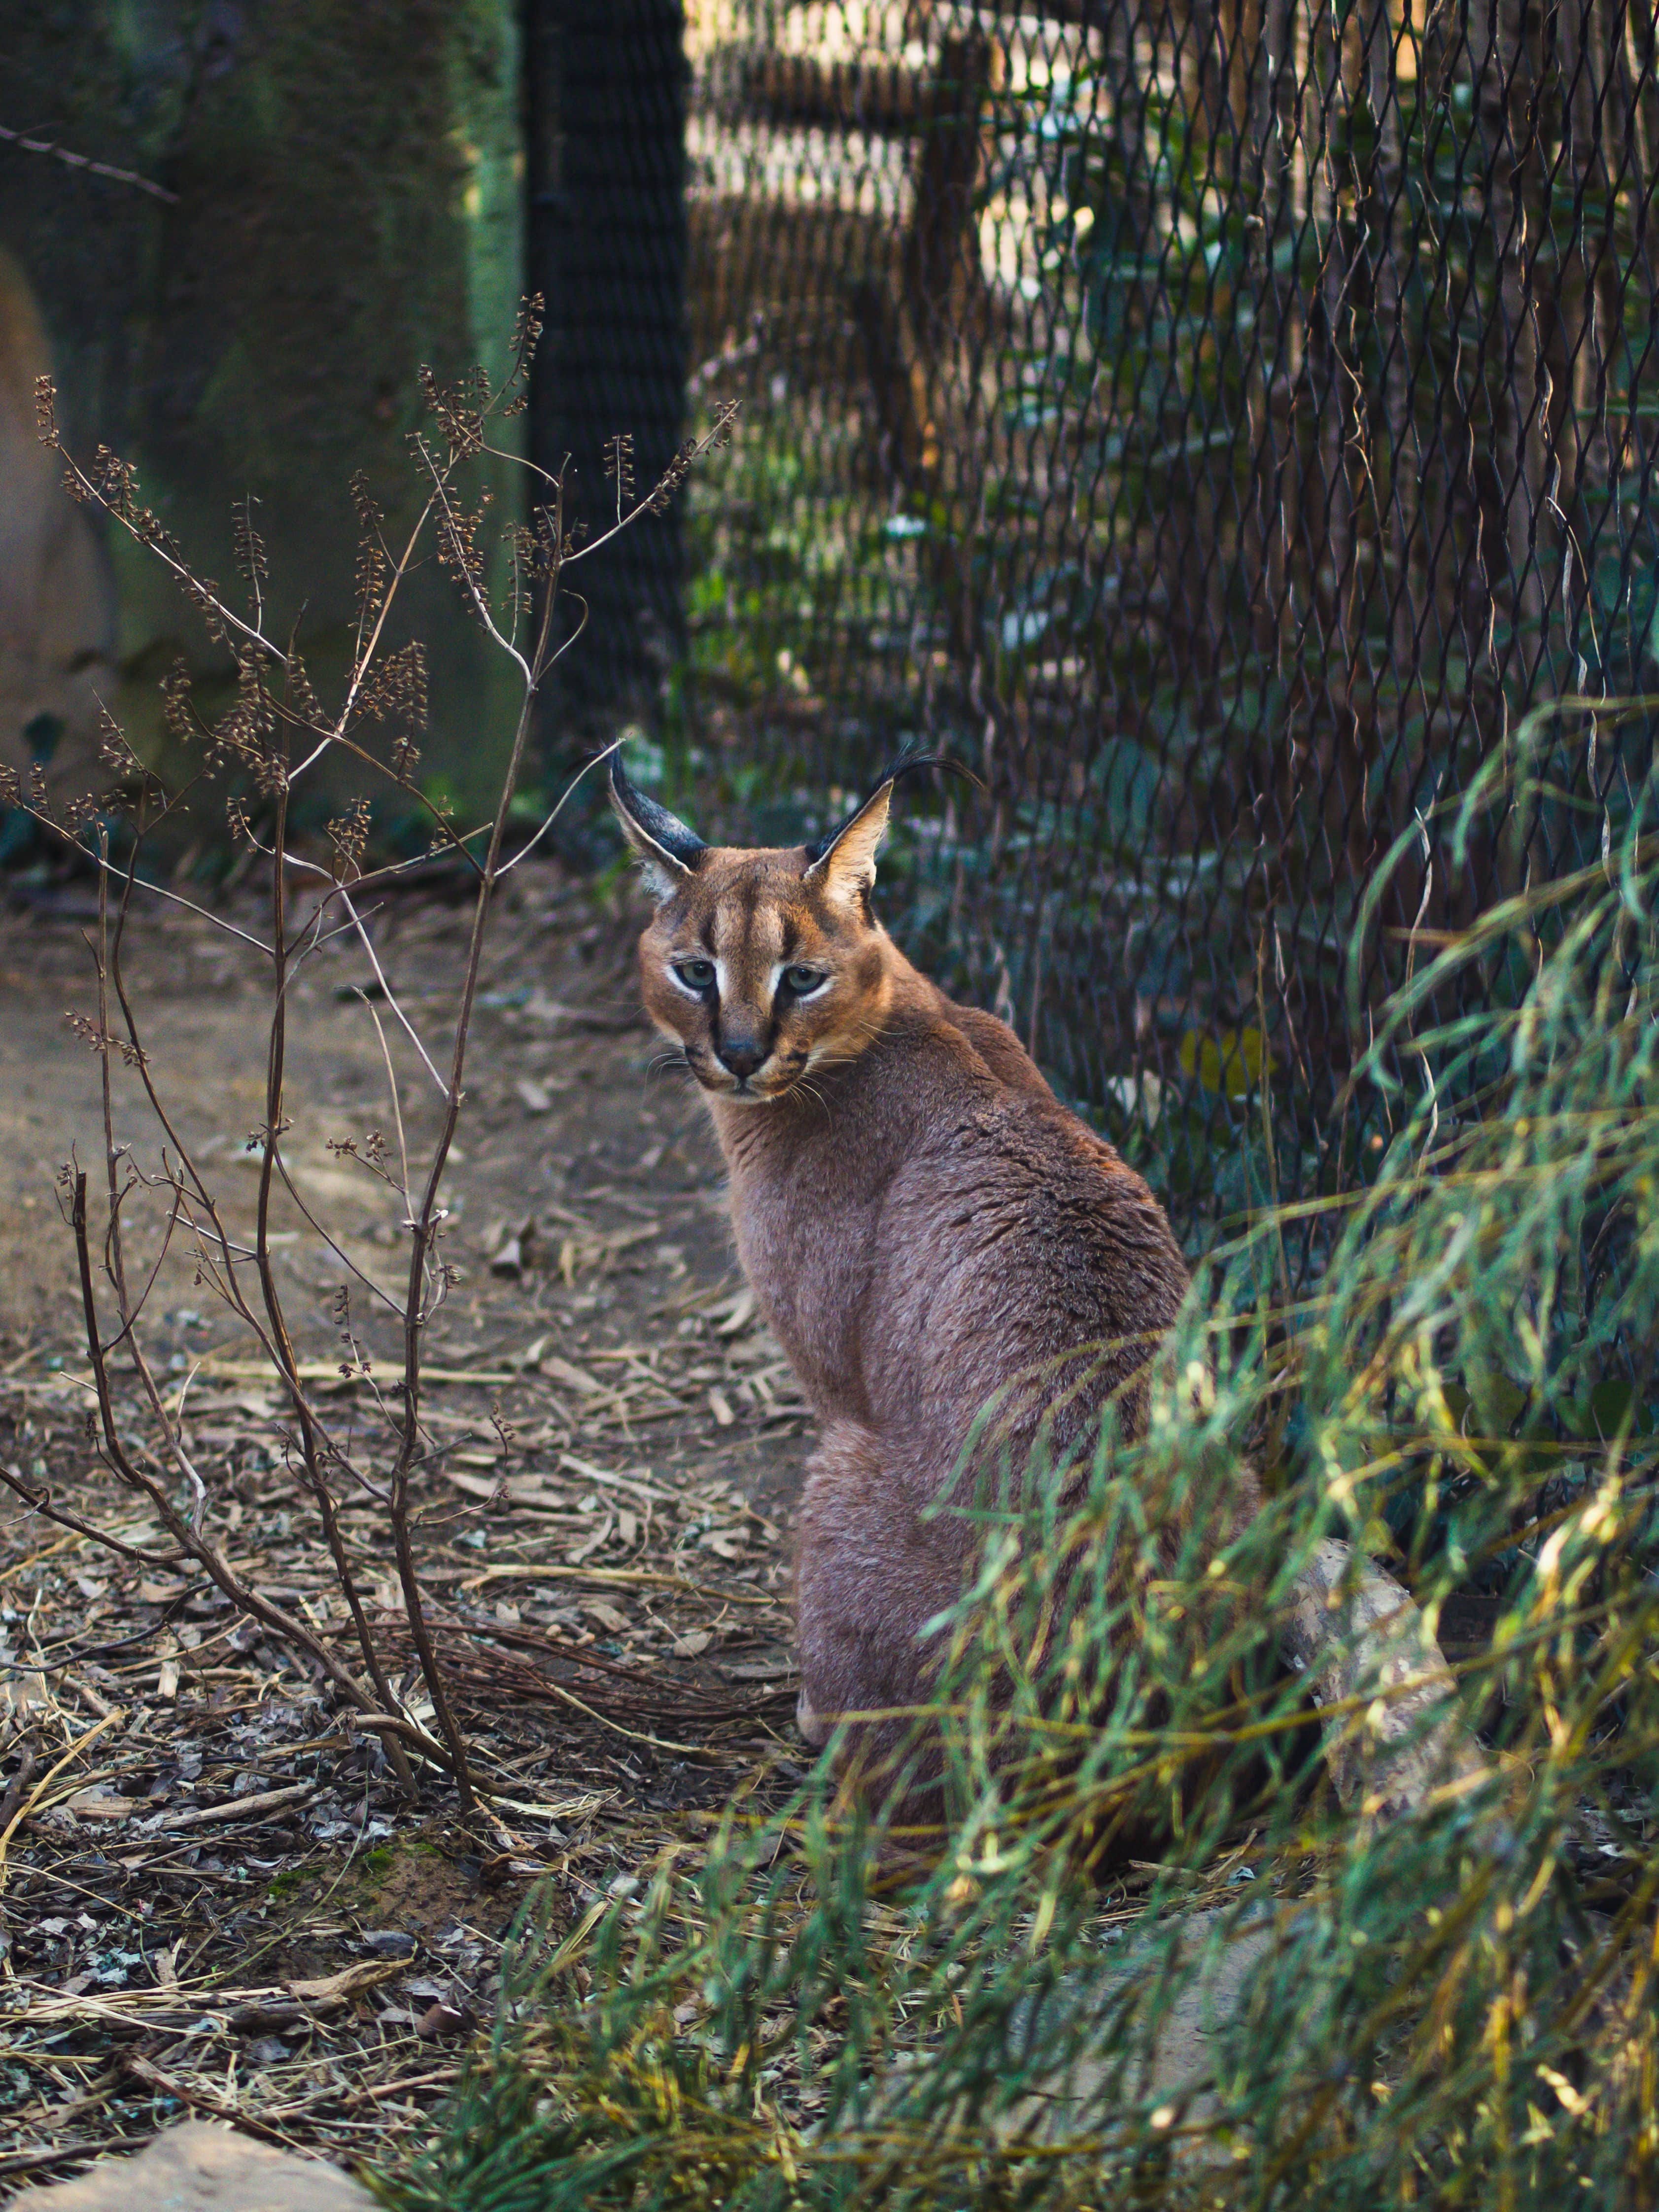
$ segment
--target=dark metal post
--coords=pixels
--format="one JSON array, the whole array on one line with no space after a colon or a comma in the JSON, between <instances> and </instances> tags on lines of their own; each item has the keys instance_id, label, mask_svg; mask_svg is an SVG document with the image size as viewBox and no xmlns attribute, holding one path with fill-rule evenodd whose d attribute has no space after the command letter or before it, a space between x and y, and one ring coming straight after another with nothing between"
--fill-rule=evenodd
<instances>
[{"instance_id":1,"label":"dark metal post","mask_svg":"<svg viewBox=\"0 0 1659 2212\"><path fill-rule=\"evenodd\" d=\"M569 456L574 513L593 534L616 514L617 485L605 471L607 445L621 433L632 435L635 485L643 493L672 459L683 434L686 373L684 155L687 80L682 0L525 0L529 286L546 297L546 327L531 392L530 452L538 466L556 472ZM680 520L674 510L645 517L579 577L590 608L587 628L550 696L546 755L552 768L566 765L631 715L649 712L663 674L683 645Z\"/></svg>"}]
</instances>

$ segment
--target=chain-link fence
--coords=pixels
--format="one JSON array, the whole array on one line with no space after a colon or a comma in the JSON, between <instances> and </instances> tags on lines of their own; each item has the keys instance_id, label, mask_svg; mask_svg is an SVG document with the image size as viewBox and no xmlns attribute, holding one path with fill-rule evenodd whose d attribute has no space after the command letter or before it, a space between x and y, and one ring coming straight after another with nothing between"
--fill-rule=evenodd
<instances>
[{"instance_id":1,"label":"chain-link fence","mask_svg":"<svg viewBox=\"0 0 1659 2212\"><path fill-rule=\"evenodd\" d=\"M1564 720L1559 801L1448 872L1434 812L1540 702L1639 692L1655 618L1656 40L1651 12L1605 0L1533 10L1506 0L1054 0L1033 13L872 0L709 0L690 21L690 272L694 401L743 398L741 435L693 493L688 692L693 792L721 787L760 830L795 836L904 744L953 755L983 782L913 810L886 909L939 974L1006 1014L1063 1087L1156 1171L1176 1208L1208 1218L1349 1182L1386 1137L1387 1097L1344 1090L1368 1004L1496 893L1593 855L1646 729L1583 714ZM1349 940L1383 855L1403 832L1419 840L1414 866L1393 872L1351 974Z\"/></svg>"}]
</instances>

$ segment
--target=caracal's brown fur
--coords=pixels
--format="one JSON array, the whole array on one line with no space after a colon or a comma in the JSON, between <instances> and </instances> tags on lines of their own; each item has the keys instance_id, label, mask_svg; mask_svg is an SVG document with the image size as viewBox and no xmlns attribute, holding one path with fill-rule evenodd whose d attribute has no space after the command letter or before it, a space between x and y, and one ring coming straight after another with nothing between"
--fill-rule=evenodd
<instances>
[{"instance_id":1,"label":"caracal's brown fur","mask_svg":"<svg viewBox=\"0 0 1659 2212\"><path fill-rule=\"evenodd\" d=\"M927 1624L958 1600L976 1544L975 1523L959 1513L929 1513L957 1476L974 1422L997 1391L1052 1362L1062 1380L1023 1400L1001 1438L1018 1472L1046 1410L1056 1445L1080 1434L1114 1395L1128 1434L1146 1422L1146 1364L1182 1303L1188 1276L1164 1212L1140 1177L1058 1100L1010 1028L983 1012L954 1004L912 966L874 919L870 898L891 781L820 849L711 848L626 781L612 759L612 800L659 905L639 944L645 1006L705 1090L729 1172L732 1216L743 1268L823 1427L801 1500L796 1584L803 1732L821 1742L839 1715L914 1705L928 1696ZM1099 1346L1081 1371L1073 1354Z\"/></svg>"}]
</instances>

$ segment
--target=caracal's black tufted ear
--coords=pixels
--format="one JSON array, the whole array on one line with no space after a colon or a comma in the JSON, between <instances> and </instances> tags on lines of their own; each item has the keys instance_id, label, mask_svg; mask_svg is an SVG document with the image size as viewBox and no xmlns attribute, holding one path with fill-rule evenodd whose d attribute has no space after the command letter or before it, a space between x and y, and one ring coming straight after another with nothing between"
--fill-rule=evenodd
<instances>
[{"instance_id":1,"label":"caracal's black tufted ear","mask_svg":"<svg viewBox=\"0 0 1659 2212\"><path fill-rule=\"evenodd\" d=\"M620 749L611 754L609 772L610 799L628 842L640 864L642 880L659 905L691 878L708 848L678 817L633 786L622 769Z\"/></svg>"},{"instance_id":2,"label":"caracal's black tufted ear","mask_svg":"<svg viewBox=\"0 0 1659 2212\"><path fill-rule=\"evenodd\" d=\"M859 906L866 900L876 878L876 853L888 825L890 805L896 777L890 775L840 828L810 850L805 882L821 884L830 897L844 905Z\"/></svg>"}]
</instances>

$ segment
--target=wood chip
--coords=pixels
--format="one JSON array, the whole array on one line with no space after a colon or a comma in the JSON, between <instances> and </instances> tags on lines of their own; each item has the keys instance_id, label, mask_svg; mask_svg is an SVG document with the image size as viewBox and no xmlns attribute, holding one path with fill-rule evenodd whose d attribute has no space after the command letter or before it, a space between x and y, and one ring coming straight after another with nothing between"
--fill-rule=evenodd
<instances>
[{"instance_id":1,"label":"wood chip","mask_svg":"<svg viewBox=\"0 0 1659 2212\"><path fill-rule=\"evenodd\" d=\"M540 1360L538 1371L544 1376L588 1396L599 1395L606 1392L610 1387L574 1363L557 1354L547 1354Z\"/></svg>"},{"instance_id":2,"label":"wood chip","mask_svg":"<svg viewBox=\"0 0 1659 2212\"><path fill-rule=\"evenodd\" d=\"M677 1494L647 1480L645 1475L627 1475L601 1468L573 1454L562 1454L559 1465L603 1486L628 1489L650 1498L664 1502L673 1502Z\"/></svg>"}]
</instances>

